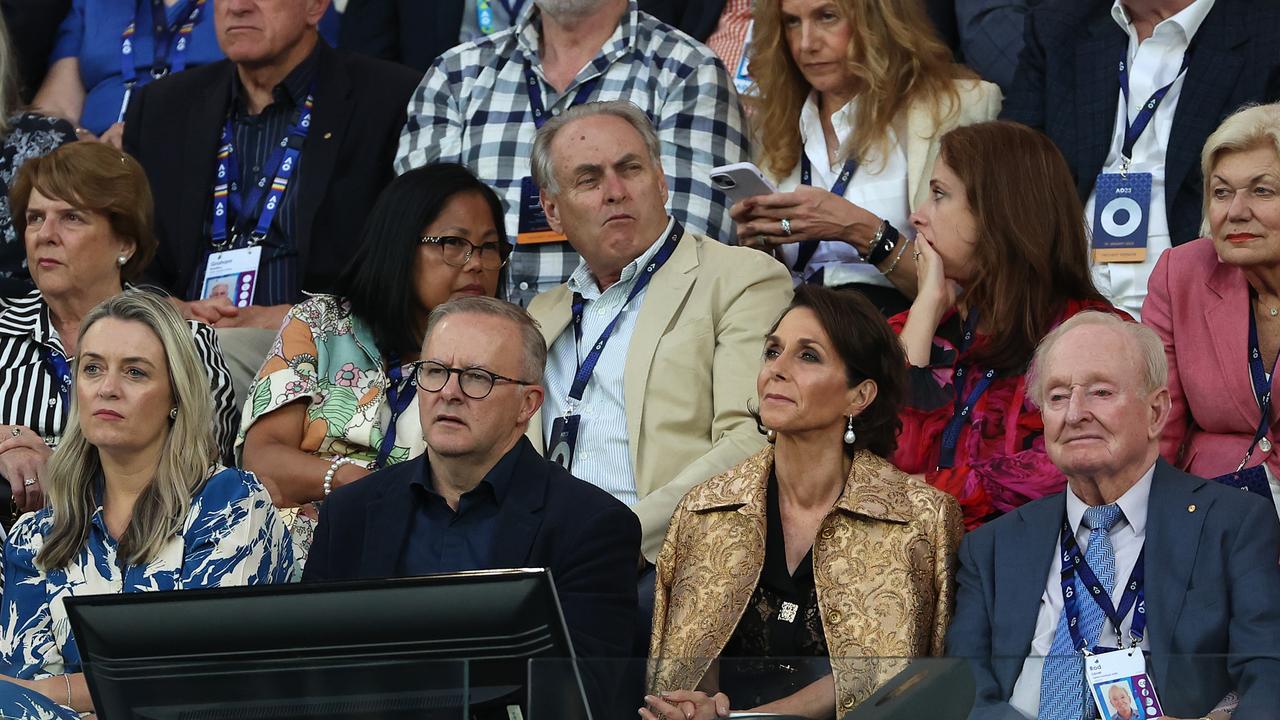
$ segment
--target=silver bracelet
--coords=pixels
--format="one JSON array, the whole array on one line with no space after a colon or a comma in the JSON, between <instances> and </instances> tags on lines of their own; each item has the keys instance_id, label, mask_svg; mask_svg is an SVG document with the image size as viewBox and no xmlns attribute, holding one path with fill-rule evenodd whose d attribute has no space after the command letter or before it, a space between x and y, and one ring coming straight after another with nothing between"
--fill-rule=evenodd
<instances>
[{"instance_id":1,"label":"silver bracelet","mask_svg":"<svg viewBox=\"0 0 1280 720\"><path fill-rule=\"evenodd\" d=\"M340 466L357 463L353 459L345 457L338 457L333 460L325 474L323 480L323 493L326 498L332 491L332 483L337 470Z\"/></svg>"},{"instance_id":2,"label":"silver bracelet","mask_svg":"<svg viewBox=\"0 0 1280 720\"><path fill-rule=\"evenodd\" d=\"M893 256L893 261L889 264L887 269L881 270L881 274L887 277L897 268L897 264L901 263L902 259L902 255L906 255L906 247L915 241L915 237L910 237L902 242L902 247L897 251L897 255Z\"/></svg>"},{"instance_id":3,"label":"silver bracelet","mask_svg":"<svg viewBox=\"0 0 1280 720\"><path fill-rule=\"evenodd\" d=\"M72 692L68 673L67 675L65 672L63 675L66 684L67 696L67 700L66 707L74 709L72 706Z\"/></svg>"}]
</instances>

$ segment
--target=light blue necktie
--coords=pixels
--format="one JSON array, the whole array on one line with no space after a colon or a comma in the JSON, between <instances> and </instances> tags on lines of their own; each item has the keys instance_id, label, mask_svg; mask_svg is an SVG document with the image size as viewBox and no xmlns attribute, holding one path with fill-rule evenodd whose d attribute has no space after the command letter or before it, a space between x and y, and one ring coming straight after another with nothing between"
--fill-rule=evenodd
<instances>
[{"instance_id":1,"label":"light blue necktie","mask_svg":"<svg viewBox=\"0 0 1280 720\"><path fill-rule=\"evenodd\" d=\"M1060 618L1049 655L1044 662L1041 683L1039 713L1040 720L1073 720L1096 717L1096 711L1086 691L1082 660L1074 647L1064 610ZM1115 582L1115 554L1109 533L1123 515L1117 504L1087 508L1081 523L1091 531L1083 558L1108 594L1113 593ZM1080 636L1097 646L1105 619L1103 611L1090 597L1077 573L1074 580Z\"/></svg>"}]
</instances>

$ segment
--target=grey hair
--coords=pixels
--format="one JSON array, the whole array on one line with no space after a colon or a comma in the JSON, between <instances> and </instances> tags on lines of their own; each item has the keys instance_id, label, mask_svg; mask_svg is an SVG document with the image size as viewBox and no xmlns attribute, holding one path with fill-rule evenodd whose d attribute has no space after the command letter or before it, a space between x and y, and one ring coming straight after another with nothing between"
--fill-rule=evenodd
<instances>
[{"instance_id":1,"label":"grey hair","mask_svg":"<svg viewBox=\"0 0 1280 720\"><path fill-rule=\"evenodd\" d=\"M1157 333L1145 325L1125 320L1115 314L1098 311L1085 311L1076 314L1062 323L1045 336L1037 347L1031 364L1026 374L1027 397L1038 407L1042 407L1045 393L1043 373L1046 364L1058 340L1073 329L1083 326L1100 326L1116 331L1128 339L1142 366L1145 395L1167 386L1168 380L1168 368L1163 342Z\"/></svg>"},{"instance_id":2,"label":"grey hair","mask_svg":"<svg viewBox=\"0 0 1280 720\"><path fill-rule=\"evenodd\" d=\"M128 528L119 539L119 556L129 564L144 564L157 557L169 540L182 530L193 497L216 465L217 447L213 434L213 413L207 371L198 354L189 325L163 297L140 289L129 289L98 304L82 320L77 348L91 326L106 318L142 323L155 334L164 349L172 399L177 408L177 417L170 423L155 476L136 501ZM65 568L81 550L87 538L91 517L96 508L94 482L101 467L97 448L87 441L80 426L78 393L73 391L68 423L62 440L49 462L46 487L53 512L53 527L36 559L42 569ZM170 408L150 408L153 412L169 414Z\"/></svg>"},{"instance_id":3,"label":"grey hair","mask_svg":"<svg viewBox=\"0 0 1280 720\"><path fill-rule=\"evenodd\" d=\"M437 306L429 313L423 343L424 348L435 326L451 315L475 314L506 319L519 327L521 342L523 346L523 361L522 366L525 377L518 379L541 384L547 357L547 346L540 329L540 325L525 309L511 303L491 297L478 296L458 298Z\"/></svg>"},{"instance_id":4,"label":"grey hair","mask_svg":"<svg viewBox=\"0 0 1280 720\"><path fill-rule=\"evenodd\" d=\"M1224 154L1249 150L1261 146L1269 146L1280 160L1280 103L1262 105L1246 105L1225 119L1206 141L1201 153L1201 165L1203 180L1202 218L1201 235L1209 235L1209 205L1212 200L1212 175L1215 167Z\"/></svg>"},{"instance_id":5,"label":"grey hair","mask_svg":"<svg viewBox=\"0 0 1280 720\"><path fill-rule=\"evenodd\" d=\"M637 105L625 100L590 102L575 106L550 119L536 132L531 155L532 176L538 187L548 194L554 196L559 194L560 189L554 173L553 161L550 148L560 130L574 121L593 116L606 115L620 118L632 126L642 138L652 161L660 170L662 166L661 142L649 117Z\"/></svg>"}]
</instances>

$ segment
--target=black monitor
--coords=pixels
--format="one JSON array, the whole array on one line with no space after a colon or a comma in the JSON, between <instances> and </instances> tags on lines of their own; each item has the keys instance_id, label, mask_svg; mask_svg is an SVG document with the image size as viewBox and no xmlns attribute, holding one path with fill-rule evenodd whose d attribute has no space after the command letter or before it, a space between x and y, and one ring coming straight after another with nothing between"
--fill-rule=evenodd
<instances>
[{"instance_id":1,"label":"black monitor","mask_svg":"<svg viewBox=\"0 0 1280 720\"><path fill-rule=\"evenodd\" d=\"M481 571L374 581L299 584L75 597L65 601L96 711L102 720L240 720L324 717L328 720L386 718L473 720L527 718L531 691L557 708L560 718L590 720L564 619L548 569ZM535 658L564 658L564 662L530 663Z\"/></svg>"}]
</instances>

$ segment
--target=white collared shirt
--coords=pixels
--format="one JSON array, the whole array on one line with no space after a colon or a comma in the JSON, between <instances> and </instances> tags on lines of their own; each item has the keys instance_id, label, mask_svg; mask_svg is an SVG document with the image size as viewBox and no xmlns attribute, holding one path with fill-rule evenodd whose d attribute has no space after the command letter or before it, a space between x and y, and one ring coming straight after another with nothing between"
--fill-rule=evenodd
<instances>
[{"instance_id":1,"label":"white collared shirt","mask_svg":"<svg viewBox=\"0 0 1280 720\"><path fill-rule=\"evenodd\" d=\"M551 344L544 379L546 396L542 411L544 443L551 445L550 433L556 418L569 414L569 395L580 359L584 359L609 323L621 312L618 323L603 351L575 412L580 418L571 473L599 487L630 507L639 500L630 453L624 390L624 375L631 338L648 288L642 289L630 304L626 301L642 270L657 253L673 228L674 220L670 220L662 233L643 254L623 268L619 280L602 292L586 261L581 261L567 282L569 292L580 294L584 300L581 343L576 340L572 321Z\"/></svg>"},{"instance_id":2,"label":"white collared shirt","mask_svg":"<svg viewBox=\"0 0 1280 720\"><path fill-rule=\"evenodd\" d=\"M889 222L901 231L907 229L910 207L907 157L893 129L888 128L888 157L882 162L874 158L857 169L843 196L846 200ZM860 259L854 247L842 241L821 242L809 265L808 274L823 268L825 286L835 286L856 283L893 287L892 283L874 266ZM812 91L801 110L800 129L804 152L812 166L812 185L830 190L843 170L844 159L831 166L826 141L820 118L817 93ZM832 115L832 126L842 148L853 133L853 124L859 99L855 98ZM801 167L798 161L791 174L779 183L779 190L790 191L799 186L801 181ZM783 261L789 269L795 264L800 244L793 243L782 246Z\"/></svg>"},{"instance_id":3,"label":"white collared shirt","mask_svg":"<svg viewBox=\"0 0 1280 720\"><path fill-rule=\"evenodd\" d=\"M1138 319L1147 290L1148 279L1160 255L1171 246L1167 215L1165 178L1167 149L1185 75L1178 76L1186 49L1213 6L1215 0L1196 0L1177 14L1157 24L1151 36L1139 44L1138 36L1120 0L1115 0L1111 10L1113 19L1128 34L1129 98L1126 104L1123 91L1119 91L1111 145L1102 173L1118 173L1122 165L1121 153L1126 126L1159 88L1173 83L1146 130L1135 143L1129 172L1152 173L1146 260L1141 263L1093 263L1093 280L1099 291L1116 305ZM1085 220L1092 234L1097 191L1091 193L1085 208Z\"/></svg>"},{"instance_id":4,"label":"white collared shirt","mask_svg":"<svg viewBox=\"0 0 1280 720\"><path fill-rule=\"evenodd\" d=\"M1049 654L1064 606L1061 582L1061 567L1055 553L1042 596L1029 655L1015 684L1010 701L1014 708L1029 718L1035 718L1038 714L1044 657ZM1115 555L1115 585L1112 594L1112 603L1118 603L1145 541L1148 505L1155 467L1154 463L1144 474L1141 479L1117 500L1123 515L1109 533ZM1066 513L1077 543L1082 550L1087 548L1090 530L1081 523L1088 506L1068 487L1066 494ZM1109 622L1104 621L1103 637L1090 639L1096 645L1115 646L1115 639ZM1122 622L1121 630L1127 642L1134 612L1130 612ZM1140 647L1145 650L1150 647L1145 632Z\"/></svg>"}]
</instances>

